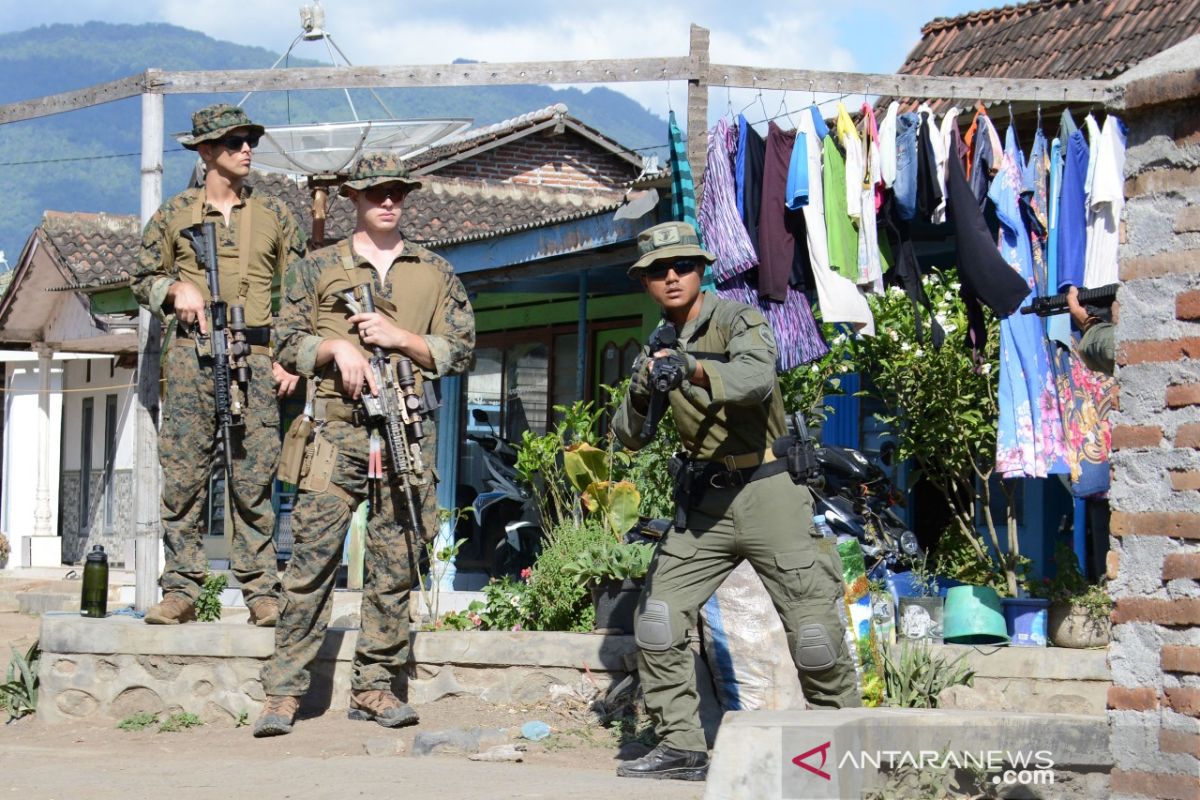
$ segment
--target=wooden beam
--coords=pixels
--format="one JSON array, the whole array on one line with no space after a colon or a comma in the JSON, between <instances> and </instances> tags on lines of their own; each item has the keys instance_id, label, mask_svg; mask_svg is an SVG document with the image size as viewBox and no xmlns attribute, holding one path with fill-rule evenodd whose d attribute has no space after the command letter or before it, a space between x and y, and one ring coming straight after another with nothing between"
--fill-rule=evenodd
<instances>
[{"instance_id":1,"label":"wooden beam","mask_svg":"<svg viewBox=\"0 0 1200 800\"><path fill-rule=\"evenodd\" d=\"M863 95L881 95L910 98L1057 103L1092 103L1108 105L1119 101L1120 91L1111 81L1029 79L979 76L934 76L899 74L876 74L772 68L759 68L720 64L710 64L706 80L710 86Z\"/></svg>"},{"instance_id":2,"label":"wooden beam","mask_svg":"<svg viewBox=\"0 0 1200 800\"><path fill-rule=\"evenodd\" d=\"M699 67L691 58L667 57L666 58L433 65L325 67L246 70L162 72L162 92L172 94L320 89L542 84L635 82L693 79Z\"/></svg>"},{"instance_id":3,"label":"wooden beam","mask_svg":"<svg viewBox=\"0 0 1200 800\"><path fill-rule=\"evenodd\" d=\"M691 59L698 64L697 76L688 82L687 133L687 155L692 174L697 210L701 199L707 151L708 87L711 79L704 74L712 75L709 66L709 30L693 24L690 30L689 52Z\"/></svg>"},{"instance_id":4,"label":"wooden beam","mask_svg":"<svg viewBox=\"0 0 1200 800\"><path fill-rule=\"evenodd\" d=\"M147 74L143 73L73 91L0 106L0 124L8 123L54 115L136 96L145 91Z\"/></svg>"}]
</instances>

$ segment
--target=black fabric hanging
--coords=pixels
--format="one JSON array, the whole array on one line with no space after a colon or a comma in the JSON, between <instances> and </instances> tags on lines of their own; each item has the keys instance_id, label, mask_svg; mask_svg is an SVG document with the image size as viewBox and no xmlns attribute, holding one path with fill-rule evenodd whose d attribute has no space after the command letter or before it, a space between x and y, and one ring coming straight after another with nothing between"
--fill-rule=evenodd
<instances>
[{"instance_id":1,"label":"black fabric hanging","mask_svg":"<svg viewBox=\"0 0 1200 800\"><path fill-rule=\"evenodd\" d=\"M913 307L916 339L923 340L922 308L930 319L932 347L939 350L945 341L945 332L937 320L930 300L922 284L919 263L915 254L908 222L901 217L893 192L890 188L884 195L884 201L878 216L886 229L887 237L894 255L894 264L884 277L890 282L896 282L905 292Z\"/></svg>"},{"instance_id":2,"label":"black fabric hanging","mask_svg":"<svg viewBox=\"0 0 1200 800\"><path fill-rule=\"evenodd\" d=\"M943 195L937 173L937 165L936 152L929 133L928 113L921 113L918 128L917 167L917 207L918 219L924 222L930 221L934 212L942 202Z\"/></svg>"},{"instance_id":3,"label":"black fabric hanging","mask_svg":"<svg viewBox=\"0 0 1200 800\"><path fill-rule=\"evenodd\" d=\"M744 151L741 155L744 161L744 169L741 186L743 201L742 219L757 257L761 258L758 231L761 213L762 188L766 148L766 141L747 123L743 138L739 130L739 138L745 142Z\"/></svg>"}]
</instances>

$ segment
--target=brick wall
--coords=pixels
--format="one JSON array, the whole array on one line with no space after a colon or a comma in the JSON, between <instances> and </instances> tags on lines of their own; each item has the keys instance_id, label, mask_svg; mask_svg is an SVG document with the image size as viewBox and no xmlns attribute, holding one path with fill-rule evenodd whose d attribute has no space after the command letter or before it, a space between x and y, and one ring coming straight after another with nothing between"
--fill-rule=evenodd
<instances>
[{"instance_id":1,"label":"brick wall","mask_svg":"<svg viewBox=\"0 0 1200 800\"><path fill-rule=\"evenodd\" d=\"M486 151L462 161L436 169L433 173L438 176L493 180L576 189L609 189L626 184L639 173L632 165L570 131L555 136L549 131L543 131Z\"/></svg>"},{"instance_id":2,"label":"brick wall","mask_svg":"<svg viewBox=\"0 0 1200 800\"><path fill-rule=\"evenodd\" d=\"M1115 605L1109 660L1113 681L1108 700L1114 768L1110 781L1113 798L1200 798L1200 104L1196 99L1128 110L1123 116L1128 125L1126 212L1123 227L1117 337L1117 374L1121 397L1113 431L1112 548L1108 564Z\"/></svg>"}]
</instances>

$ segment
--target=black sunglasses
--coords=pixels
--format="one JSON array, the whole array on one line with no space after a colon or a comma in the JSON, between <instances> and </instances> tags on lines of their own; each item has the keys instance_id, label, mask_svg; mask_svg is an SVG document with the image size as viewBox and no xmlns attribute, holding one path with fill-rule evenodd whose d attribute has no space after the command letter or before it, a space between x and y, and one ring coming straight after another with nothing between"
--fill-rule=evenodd
<instances>
[{"instance_id":1,"label":"black sunglasses","mask_svg":"<svg viewBox=\"0 0 1200 800\"><path fill-rule=\"evenodd\" d=\"M234 135L227 135L215 141L216 144L232 151L240 151L244 145L248 144L251 149L257 148L260 140L260 135L251 133L252 134Z\"/></svg>"},{"instance_id":2,"label":"black sunglasses","mask_svg":"<svg viewBox=\"0 0 1200 800\"><path fill-rule=\"evenodd\" d=\"M645 269L645 276L654 279L660 279L666 277L668 271L673 269L678 276L686 276L702 267L701 262L689 259L679 259L669 262L660 262Z\"/></svg>"},{"instance_id":3,"label":"black sunglasses","mask_svg":"<svg viewBox=\"0 0 1200 800\"><path fill-rule=\"evenodd\" d=\"M407 185L400 183L390 183L368 187L362 191L370 202L377 205L383 203L385 199L390 199L394 202L400 202L405 197L409 190Z\"/></svg>"}]
</instances>

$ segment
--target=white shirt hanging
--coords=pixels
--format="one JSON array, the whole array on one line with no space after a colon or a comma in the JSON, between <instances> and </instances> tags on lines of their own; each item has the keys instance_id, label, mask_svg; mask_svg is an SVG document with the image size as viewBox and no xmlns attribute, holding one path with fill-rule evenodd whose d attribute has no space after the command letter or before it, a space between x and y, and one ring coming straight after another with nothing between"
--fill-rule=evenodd
<instances>
[{"instance_id":1,"label":"white shirt hanging","mask_svg":"<svg viewBox=\"0 0 1200 800\"><path fill-rule=\"evenodd\" d=\"M1108 114L1097 142L1091 149L1087 198L1087 235L1084 280L1085 288L1095 288L1118 282L1119 223L1124 204L1124 168L1126 139L1121 120ZM1095 124L1089 115L1088 120Z\"/></svg>"}]
</instances>

